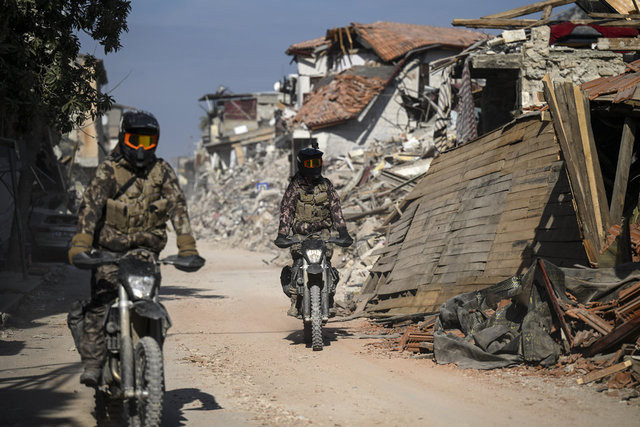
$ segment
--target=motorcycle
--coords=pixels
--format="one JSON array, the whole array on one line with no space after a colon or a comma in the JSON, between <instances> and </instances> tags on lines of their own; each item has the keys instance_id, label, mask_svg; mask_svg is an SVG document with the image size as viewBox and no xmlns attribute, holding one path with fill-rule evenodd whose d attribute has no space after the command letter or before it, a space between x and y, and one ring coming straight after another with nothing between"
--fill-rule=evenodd
<instances>
[{"instance_id":1,"label":"motorcycle","mask_svg":"<svg viewBox=\"0 0 640 427\"><path fill-rule=\"evenodd\" d=\"M107 358L102 370L101 378L95 392L96 416L99 425L112 423L119 426L121 420L128 426L160 426L164 393L164 373L162 347L164 339L171 323L167 310L159 301L160 276L160 264L171 265L183 271L196 271L204 265L204 259L198 256L180 257L173 255L157 261L155 255L146 249L135 249L123 254L116 254L96 250L76 255L73 259L74 265L82 269L92 269L102 265L117 264L119 282L118 297L108 309L104 320L105 344L107 348Z\"/></svg>"},{"instance_id":2,"label":"motorcycle","mask_svg":"<svg viewBox=\"0 0 640 427\"><path fill-rule=\"evenodd\" d=\"M327 255L328 249L327 244L334 244L344 247L348 246L352 243L338 237L330 237L324 240L315 235L308 235L301 239L297 237L289 238L278 246L282 248L287 248L297 244L301 244L302 258L295 261L292 271L292 282L296 284L296 291L300 305L304 330L304 342L311 345L313 351L321 351L323 347L322 328L328 320L333 303L333 296L337 282L333 275L338 273L331 267L330 259Z\"/></svg>"}]
</instances>

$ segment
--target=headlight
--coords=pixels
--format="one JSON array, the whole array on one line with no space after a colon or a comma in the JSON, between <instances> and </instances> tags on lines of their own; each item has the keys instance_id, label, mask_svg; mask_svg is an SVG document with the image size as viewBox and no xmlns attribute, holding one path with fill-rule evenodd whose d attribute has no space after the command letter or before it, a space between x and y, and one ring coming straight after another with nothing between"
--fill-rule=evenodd
<instances>
[{"instance_id":1,"label":"headlight","mask_svg":"<svg viewBox=\"0 0 640 427\"><path fill-rule=\"evenodd\" d=\"M134 298L137 299L150 298L155 284L155 278L152 276L134 276L136 275L127 277L128 285Z\"/></svg>"},{"instance_id":2,"label":"headlight","mask_svg":"<svg viewBox=\"0 0 640 427\"><path fill-rule=\"evenodd\" d=\"M306 256L310 263L319 263L321 259L322 255L322 250L320 249L308 249L310 250L306 250Z\"/></svg>"}]
</instances>

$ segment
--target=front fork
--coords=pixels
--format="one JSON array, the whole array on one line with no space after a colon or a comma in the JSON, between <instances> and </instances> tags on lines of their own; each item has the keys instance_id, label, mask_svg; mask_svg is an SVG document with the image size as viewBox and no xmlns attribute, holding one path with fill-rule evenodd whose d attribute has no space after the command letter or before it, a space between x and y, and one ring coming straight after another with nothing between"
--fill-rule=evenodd
<instances>
[{"instance_id":1,"label":"front fork","mask_svg":"<svg viewBox=\"0 0 640 427\"><path fill-rule=\"evenodd\" d=\"M322 282L320 283L321 307L320 307L322 319L323 321L327 321L329 317L329 302L332 283L331 271L330 267L325 266L322 275ZM311 320L311 311L310 288L311 284L309 280L309 276L307 272L307 264L305 260L302 270L304 274L303 287L303 300L302 304L303 314L303 320L307 322Z\"/></svg>"},{"instance_id":2,"label":"front fork","mask_svg":"<svg viewBox=\"0 0 640 427\"><path fill-rule=\"evenodd\" d=\"M133 342L131 334L130 309L131 305L125 288L121 285L119 288L119 301L118 306L119 310L121 343L120 350L122 387L125 400L126 399L135 397L134 370L134 365Z\"/></svg>"}]
</instances>

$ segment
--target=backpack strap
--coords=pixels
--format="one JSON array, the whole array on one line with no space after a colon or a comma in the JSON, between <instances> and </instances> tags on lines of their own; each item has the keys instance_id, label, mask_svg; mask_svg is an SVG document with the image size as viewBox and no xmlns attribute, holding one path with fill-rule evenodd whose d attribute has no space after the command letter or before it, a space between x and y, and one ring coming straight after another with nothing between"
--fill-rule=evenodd
<instances>
[{"instance_id":1,"label":"backpack strap","mask_svg":"<svg viewBox=\"0 0 640 427\"><path fill-rule=\"evenodd\" d=\"M124 183L112 198L116 200L124 194L131 186L136 180L138 178L135 174L125 183Z\"/></svg>"}]
</instances>

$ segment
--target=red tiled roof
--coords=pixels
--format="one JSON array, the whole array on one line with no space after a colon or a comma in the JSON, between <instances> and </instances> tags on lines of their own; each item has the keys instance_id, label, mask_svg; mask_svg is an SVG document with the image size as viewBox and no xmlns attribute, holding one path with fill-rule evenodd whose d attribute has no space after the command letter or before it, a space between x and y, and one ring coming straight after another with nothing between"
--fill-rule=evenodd
<instances>
[{"instance_id":1,"label":"red tiled roof","mask_svg":"<svg viewBox=\"0 0 640 427\"><path fill-rule=\"evenodd\" d=\"M329 84L322 86L310 94L306 101L294 119L294 123L303 123L310 129L314 129L343 122L356 117L387 84L387 80L380 77L368 77L346 73L335 76Z\"/></svg>"},{"instance_id":2,"label":"red tiled roof","mask_svg":"<svg viewBox=\"0 0 640 427\"><path fill-rule=\"evenodd\" d=\"M430 26L379 21L369 24L352 23L349 28L351 33L357 34L366 45L370 46L383 61L388 62L404 55L414 49L431 45L440 44L446 47L462 49L481 39L490 37L482 33L466 29ZM325 45L330 46L333 42L329 34L315 39L291 45L285 52L290 55L306 54L310 55L316 48Z\"/></svg>"},{"instance_id":3,"label":"red tiled roof","mask_svg":"<svg viewBox=\"0 0 640 427\"><path fill-rule=\"evenodd\" d=\"M636 88L640 82L640 72L639 72L640 61L635 61L627 65L627 72L616 76L603 77L584 83L582 87L589 99L593 100L603 95L615 94L611 102L618 103L631 99L635 92Z\"/></svg>"},{"instance_id":4,"label":"red tiled roof","mask_svg":"<svg viewBox=\"0 0 640 427\"><path fill-rule=\"evenodd\" d=\"M306 51L306 53L310 54L318 47L325 45L329 45L330 41L326 39L326 36L322 36L314 39L293 44L289 46L285 53L291 55L299 54L301 52Z\"/></svg>"},{"instance_id":5,"label":"red tiled roof","mask_svg":"<svg viewBox=\"0 0 640 427\"><path fill-rule=\"evenodd\" d=\"M436 44L454 48L464 48L488 36L479 32L466 29L439 27L379 21L371 24L351 23L352 26L363 40L370 45L381 59L385 61L390 61L404 55L415 48Z\"/></svg>"}]
</instances>

